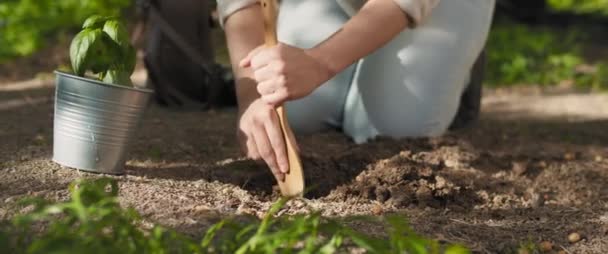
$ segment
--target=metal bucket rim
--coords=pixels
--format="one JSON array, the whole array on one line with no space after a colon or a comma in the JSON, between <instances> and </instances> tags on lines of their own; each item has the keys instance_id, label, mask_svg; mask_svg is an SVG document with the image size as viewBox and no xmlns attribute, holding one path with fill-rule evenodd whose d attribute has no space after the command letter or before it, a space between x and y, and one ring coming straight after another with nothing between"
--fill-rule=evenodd
<instances>
[{"instance_id":1,"label":"metal bucket rim","mask_svg":"<svg viewBox=\"0 0 608 254\"><path fill-rule=\"evenodd\" d=\"M130 90L138 92L149 93L149 94L153 93L153 90L145 88L136 87L124 86L115 84L107 83L97 80L84 77L82 77L69 73L57 70L53 72L57 75L75 79L99 85L117 88Z\"/></svg>"}]
</instances>

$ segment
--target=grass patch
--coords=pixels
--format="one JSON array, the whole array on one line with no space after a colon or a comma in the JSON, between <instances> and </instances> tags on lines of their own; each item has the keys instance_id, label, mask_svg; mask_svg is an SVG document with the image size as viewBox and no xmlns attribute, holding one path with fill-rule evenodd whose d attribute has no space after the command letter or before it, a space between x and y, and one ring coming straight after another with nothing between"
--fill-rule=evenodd
<instances>
[{"instance_id":1,"label":"grass patch","mask_svg":"<svg viewBox=\"0 0 608 254\"><path fill-rule=\"evenodd\" d=\"M0 224L0 249L7 250L12 253L187 253L343 253L354 248L362 249L369 253L408 253L412 254L441 253L454 254L471 253L465 248L458 245L441 245L436 241L421 236L412 231L402 217L388 216L382 220L386 225L385 237L376 237L361 233L336 221L322 217L319 213L290 216L276 216L289 199L282 199L275 203L262 220L252 218L245 220L225 219L207 229L206 233L202 239L196 240L169 229L156 225L148 229L143 229L141 216L132 208L122 209L117 201L118 187L116 180L105 178L92 180L79 180L70 185L71 200L65 202L55 203L37 198L30 198L20 202L30 212L14 217L11 223Z\"/></svg>"}]
</instances>

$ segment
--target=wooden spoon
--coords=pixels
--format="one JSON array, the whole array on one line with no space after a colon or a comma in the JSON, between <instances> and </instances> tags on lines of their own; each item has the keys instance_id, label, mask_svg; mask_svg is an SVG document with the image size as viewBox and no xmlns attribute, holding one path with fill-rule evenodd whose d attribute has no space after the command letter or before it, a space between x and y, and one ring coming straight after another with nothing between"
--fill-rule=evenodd
<instances>
[{"instance_id":1,"label":"wooden spoon","mask_svg":"<svg viewBox=\"0 0 608 254\"><path fill-rule=\"evenodd\" d=\"M289 172L285 176L284 181L277 179L282 195L288 197L302 196L303 194L305 184L304 181L303 169L301 161L297 151L295 148L296 141L292 131L287 121L286 114L283 106L277 106L276 111L279 118L282 131L286 146L289 164ZM260 0L264 17L265 33L265 46L270 47L277 45L278 43L276 27L278 7L276 0Z\"/></svg>"}]
</instances>

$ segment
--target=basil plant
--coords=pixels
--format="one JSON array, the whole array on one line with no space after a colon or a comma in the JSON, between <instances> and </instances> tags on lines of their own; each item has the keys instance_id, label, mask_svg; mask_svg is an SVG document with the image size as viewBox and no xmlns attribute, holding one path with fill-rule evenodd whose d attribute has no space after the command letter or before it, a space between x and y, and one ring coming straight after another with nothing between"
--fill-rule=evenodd
<instances>
[{"instance_id":1,"label":"basil plant","mask_svg":"<svg viewBox=\"0 0 608 254\"><path fill-rule=\"evenodd\" d=\"M129 37L125 28L117 18L112 17L92 16L84 22L82 31L77 34L72 41L70 47L70 57L73 71L79 76L83 76L87 70L97 75L98 79L106 83L128 86L133 86L130 77L134 70L136 59L136 54L135 50L129 41Z\"/></svg>"}]
</instances>

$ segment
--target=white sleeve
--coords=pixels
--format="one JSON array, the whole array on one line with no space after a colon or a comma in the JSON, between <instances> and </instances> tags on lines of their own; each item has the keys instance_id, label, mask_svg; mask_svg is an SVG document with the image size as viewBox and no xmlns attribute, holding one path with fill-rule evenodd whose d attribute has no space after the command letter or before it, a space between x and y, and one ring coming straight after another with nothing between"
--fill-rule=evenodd
<instances>
[{"instance_id":1,"label":"white sleeve","mask_svg":"<svg viewBox=\"0 0 608 254\"><path fill-rule=\"evenodd\" d=\"M415 26L422 22L427 16L429 16L433 8L436 7L440 0L394 0L400 7L408 16L413 24L410 26ZM218 12L220 24L223 26L223 24L228 17L235 12L241 9L254 4L257 3L257 0L218 0ZM351 0L350 2L357 2ZM342 1L344 2L348 2L350 1Z\"/></svg>"},{"instance_id":2,"label":"white sleeve","mask_svg":"<svg viewBox=\"0 0 608 254\"><path fill-rule=\"evenodd\" d=\"M414 27L423 22L425 18L429 16L432 10L436 7L440 0L394 0L408 16L413 24L410 26Z\"/></svg>"},{"instance_id":3,"label":"white sleeve","mask_svg":"<svg viewBox=\"0 0 608 254\"><path fill-rule=\"evenodd\" d=\"M217 10L218 12L220 25L223 26L223 25L225 21L229 16L237 11L246 7L257 3L257 0L217 0Z\"/></svg>"}]
</instances>

